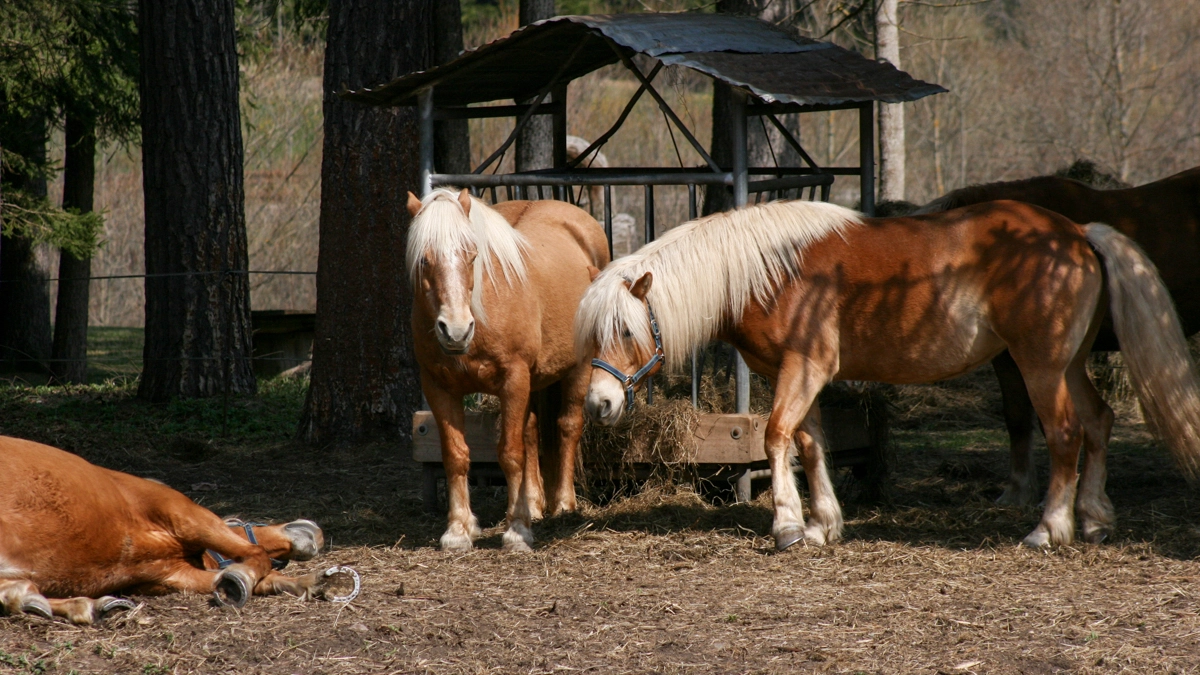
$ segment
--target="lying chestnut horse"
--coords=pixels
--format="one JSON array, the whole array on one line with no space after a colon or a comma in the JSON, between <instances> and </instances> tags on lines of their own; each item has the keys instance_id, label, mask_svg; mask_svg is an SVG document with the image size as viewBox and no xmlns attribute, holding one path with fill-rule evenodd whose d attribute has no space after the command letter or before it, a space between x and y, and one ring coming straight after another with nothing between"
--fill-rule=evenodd
<instances>
[{"instance_id":1,"label":"lying chestnut horse","mask_svg":"<svg viewBox=\"0 0 1200 675\"><path fill-rule=\"evenodd\" d=\"M318 574L289 578L272 569L272 560L306 560L315 556L323 543L323 534L317 524L304 520L276 526L232 527L179 492L157 482L98 467L68 452L30 441L0 436L0 605L6 613L28 612L49 618L60 615L77 624L90 624L114 609L132 608L133 604L110 593L159 594L175 591L216 592L221 601L242 607L251 594L264 595L283 592L304 598L318 591L324 579ZM258 545L246 540L251 533Z\"/></svg>"},{"instance_id":2,"label":"lying chestnut horse","mask_svg":"<svg viewBox=\"0 0 1200 675\"><path fill-rule=\"evenodd\" d=\"M629 393L662 364L681 366L694 348L715 337L734 344L751 368L770 379L775 396L765 435L765 450L771 466L776 548L783 550L802 539L819 545L840 537L842 514L827 471L816 395L830 380L921 383L959 376L1008 350L1019 369L1044 428L1051 453L1051 478L1042 521L1023 541L1033 547L1072 542L1077 509L1086 541L1098 541L1112 528L1113 508L1105 492L1104 458L1114 415L1089 381L1084 363L1108 305L1143 407L1185 471L1200 474L1200 387L1167 292L1148 260L1129 239L1104 224L1081 226L1056 213L1015 201L991 202L934 215L872 220L836 205L798 201L770 203L712 216L682 226L605 269L585 293L576 319L577 342L585 354L597 356L585 407L592 419L613 425L633 399ZM811 516L806 527L788 453L794 438L810 486ZM1081 444L1085 451L1082 479L1077 472Z\"/></svg>"},{"instance_id":3,"label":"lying chestnut horse","mask_svg":"<svg viewBox=\"0 0 1200 675\"><path fill-rule=\"evenodd\" d=\"M1161 180L1133 188L1098 190L1075 180L1051 176L965 187L950 193L920 208L915 214L934 213L999 199L1010 199L1037 205L1063 215L1077 223L1104 222L1137 242L1157 268L1176 306L1186 336L1200 331L1200 166ZM1002 393L1006 425L1011 439L1011 475L997 503L1009 505L1029 504L1037 500L1036 474L1032 469L1034 411L1025 384L1012 358L1005 352L992 361ZM1110 323L1104 322L1093 349L1112 352L1119 348Z\"/></svg>"},{"instance_id":4,"label":"lying chestnut horse","mask_svg":"<svg viewBox=\"0 0 1200 675\"><path fill-rule=\"evenodd\" d=\"M579 300L590 280L589 267L598 268L608 264L608 243L597 221L579 208L559 201L507 201L491 207L467 193L437 188L420 201L410 192L408 207L414 218L409 229L407 263L414 295L412 318L415 353L420 369L422 387L439 429L449 497L449 522L440 544L444 550L469 550L481 531L470 507L467 484L470 456L464 437L463 395L480 392L498 396L502 405L498 460L508 482L507 530L502 539L506 550L528 550L533 541L531 519L541 516L544 501L534 420L530 413L530 394L559 383L562 399L557 431L558 459L548 462L546 488L551 513L575 509L574 475L576 452L582 433L582 403L590 373L586 362L577 361L571 326Z\"/></svg>"}]
</instances>

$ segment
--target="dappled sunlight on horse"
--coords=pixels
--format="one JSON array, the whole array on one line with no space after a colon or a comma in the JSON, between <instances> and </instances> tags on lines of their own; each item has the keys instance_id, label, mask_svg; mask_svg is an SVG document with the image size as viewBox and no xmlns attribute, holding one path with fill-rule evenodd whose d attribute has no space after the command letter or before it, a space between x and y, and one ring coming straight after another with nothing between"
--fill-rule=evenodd
<instances>
[{"instance_id":1,"label":"dappled sunlight on horse","mask_svg":"<svg viewBox=\"0 0 1200 675\"><path fill-rule=\"evenodd\" d=\"M216 593L219 601L241 607L253 595L285 593L305 598L321 592L327 577L317 573L291 578L273 569L273 561L308 560L316 556L324 542L322 530L312 521L301 520L281 525L246 524L239 521L225 521L179 492L160 483L96 466L70 453L30 441L0 436L0 606L6 614L26 612L46 617L63 616L74 623L91 624L113 610L130 608L134 604L111 594L161 594L176 591Z\"/></svg>"},{"instance_id":2,"label":"dappled sunlight on horse","mask_svg":"<svg viewBox=\"0 0 1200 675\"><path fill-rule=\"evenodd\" d=\"M575 206L556 201L507 201L491 207L467 193L436 189L422 201L409 193L409 209L414 218L409 231L407 262L414 294L412 319L415 350L424 393L439 427L449 502L448 528L440 540L443 550L469 550L481 531L470 506L467 484L470 456L464 435L464 395L480 392L499 397L502 410L498 459L508 484L507 529L502 539L505 550L527 550L533 542L531 523L545 510L552 514L576 509L574 474L583 421L582 402L589 376L588 366L576 358L572 328L575 311L593 270L608 264L608 241L596 220ZM545 489L538 454L538 427L548 429ZM531 410L531 393L546 390L540 422Z\"/></svg>"},{"instance_id":3,"label":"dappled sunlight on horse","mask_svg":"<svg viewBox=\"0 0 1200 675\"><path fill-rule=\"evenodd\" d=\"M770 380L775 394L766 432L766 452L772 473L775 545L782 550L801 540L821 544L840 538L843 520L825 462L826 445L815 400L822 387L834 380L880 381L898 384L938 381L967 373L1008 349L1025 380L1051 449L1052 474L1042 520L1024 542L1035 547L1072 542L1077 511L1087 541L1101 541L1112 529L1113 509L1105 492L1105 455L1114 415L1089 381L1084 364L1107 307L1129 356L1130 374L1147 414L1189 476L1200 472L1200 388L1166 292L1144 255L1122 235L1102 224L1082 226L1038 207L1005 200L912 218L870 219L836 205L807 202L778 202L715 215L679 227L636 253L613 263L593 282L580 305L575 329L581 356L596 356L585 408L602 425L617 422L640 381L621 375L657 365L659 354L671 368L683 366L694 347L715 338L733 343L753 370ZM787 452L794 440L809 483L812 504L806 523ZM1080 449L1084 452L1082 476L1077 471Z\"/></svg>"},{"instance_id":4,"label":"dappled sunlight on horse","mask_svg":"<svg viewBox=\"0 0 1200 675\"><path fill-rule=\"evenodd\" d=\"M1176 307L1185 335L1191 335L1200 330L1200 166L1136 188L1095 189L1081 182L1058 176L1045 176L1022 180L970 186L949 193L920 208L916 213L933 213L1000 199L1017 200L1049 209L1077 223L1103 222L1136 241L1155 265ZM1003 398L1005 419L1011 442L1011 474L998 503L1012 505L1029 504L1037 500L1036 475L1032 468L1033 433L1037 419L1020 372L1008 353L995 358L994 365ZM1105 321L1100 328L1093 350L1117 350L1118 344L1110 321Z\"/></svg>"}]
</instances>

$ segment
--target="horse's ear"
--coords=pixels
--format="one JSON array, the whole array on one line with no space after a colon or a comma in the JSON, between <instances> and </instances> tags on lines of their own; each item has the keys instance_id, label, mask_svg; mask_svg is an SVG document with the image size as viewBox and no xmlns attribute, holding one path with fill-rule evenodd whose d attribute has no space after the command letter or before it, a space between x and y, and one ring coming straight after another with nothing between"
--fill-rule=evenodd
<instances>
[{"instance_id":1,"label":"horse's ear","mask_svg":"<svg viewBox=\"0 0 1200 675\"><path fill-rule=\"evenodd\" d=\"M464 213L468 218L470 217L471 201L471 196L468 189L464 188L460 192L458 196L458 201L462 208Z\"/></svg>"},{"instance_id":2,"label":"horse's ear","mask_svg":"<svg viewBox=\"0 0 1200 675\"><path fill-rule=\"evenodd\" d=\"M643 301L651 287L653 280L652 273L647 271L644 275L634 282L630 288L630 293L636 298Z\"/></svg>"},{"instance_id":3,"label":"horse's ear","mask_svg":"<svg viewBox=\"0 0 1200 675\"><path fill-rule=\"evenodd\" d=\"M422 205L421 200L414 195L410 190L408 193L407 208L411 216L414 217L420 212Z\"/></svg>"},{"instance_id":4,"label":"horse's ear","mask_svg":"<svg viewBox=\"0 0 1200 675\"><path fill-rule=\"evenodd\" d=\"M594 281L599 274L600 274L600 270L596 267L588 264L587 268L589 272L590 277L590 281Z\"/></svg>"}]
</instances>

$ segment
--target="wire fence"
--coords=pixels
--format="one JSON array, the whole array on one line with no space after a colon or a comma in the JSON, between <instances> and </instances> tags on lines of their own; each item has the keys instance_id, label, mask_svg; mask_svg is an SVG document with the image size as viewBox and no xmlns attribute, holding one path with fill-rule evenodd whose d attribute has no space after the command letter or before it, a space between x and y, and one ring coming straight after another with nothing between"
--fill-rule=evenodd
<instances>
[{"instance_id":1,"label":"wire fence","mask_svg":"<svg viewBox=\"0 0 1200 675\"><path fill-rule=\"evenodd\" d=\"M234 345L228 343L226 353L146 359L143 351L142 328L90 326L87 353L84 358L58 358L48 355L30 354L11 346L0 345L0 365L9 370L33 369L38 371L50 369L56 364L86 362L89 371L96 370L98 376L136 376L147 361L168 362L223 361L228 363L251 361L259 373L285 370L284 364L296 365L308 359L311 345L310 327L303 325L316 314L310 312L283 310L252 311L252 329L254 333L254 348L250 355L230 353ZM0 284L50 284L60 282L101 282L118 280L192 277L225 277L257 275L307 277L316 276L316 271L282 270L209 270L181 272L116 274L80 277L49 277L42 279L0 279ZM269 346L274 340L267 337L290 334L292 338L286 354ZM277 332L263 332L263 323L277 323L281 321L296 324L290 330L269 326L264 327ZM260 348L260 341L267 345Z\"/></svg>"}]
</instances>

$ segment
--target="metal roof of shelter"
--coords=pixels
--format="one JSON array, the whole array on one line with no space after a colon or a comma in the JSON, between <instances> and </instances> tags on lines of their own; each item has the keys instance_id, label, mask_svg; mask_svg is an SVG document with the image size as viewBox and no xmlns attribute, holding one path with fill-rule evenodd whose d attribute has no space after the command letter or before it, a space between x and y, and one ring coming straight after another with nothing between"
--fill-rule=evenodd
<instances>
[{"instance_id":1,"label":"metal roof of shelter","mask_svg":"<svg viewBox=\"0 0 1200 675\"><path fill-rule=\"evenodd\" d=\"M899 103L946 91L940 86L917 80L888 63L876 61L830 43L797 36L755 18L716 14L683 13L667 14L641 14L565 16L539 21L430 70L405 75L389 83L344 94L349 99L379 105L416 106L419 92L433 85L434 106L456 106L507 99L528 100L554 80L569 81L638 53L653 57L668 65L683 65L735 86L747 89L762 102L831 107L848 106L873 101Z\"/></svg>"}]
</instances>

